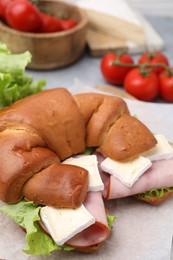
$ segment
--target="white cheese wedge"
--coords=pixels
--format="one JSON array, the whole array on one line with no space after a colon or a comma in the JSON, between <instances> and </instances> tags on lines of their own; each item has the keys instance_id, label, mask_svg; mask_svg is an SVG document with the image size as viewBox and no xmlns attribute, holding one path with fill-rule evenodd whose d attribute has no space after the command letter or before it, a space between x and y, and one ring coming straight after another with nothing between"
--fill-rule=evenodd
<instances>
[{"instance_id":1,"label":"white cheese wedge","mask_svg":"<svg viewBox=\"0 0 173 260\"><path fill-rule=\"evenodd\" d=\"M138 16L133 8L131 8L127 1L123 0L78 0L79 1L73 0L65 0L69 2L72 2L79 7L85 10L88 20L88 27L93 29L113 36L117 39L124 40L129 40L139 44L139 45L145 46L145 37L143 28L142 24L138 18Z\"/></svg>"},{"instance_id":2,"label":"white cheese wedge","mask_svg":"<svg viewBox=\"0 0 173 260\"><path fill-rule=\"evenodd\" d=\"M64 164L69 164L74 165L85 168L89 173L89 186L88 191L97 191L102 190L104 189L104 185L100 176L98 168L98 164L96 155L78 155L80 156L71 157L67 159L62 162Z\"/></svg>"},{"instance_id":3,"label":"white cheese wedge","mask_svg":"<svg viewBox=\"0 0 173 260\"><path fill-rule=\"evenodd\" d=\"M169 159L173 158L173 149L172 147L167 140L164 135L158 134L156 134L155 137L157 139L157 143L155 147L144 153L143 156L151 160L152 161L160 160Z\"/></svg>"},{"instance_id":4,"label":"white cheese wedge","mask_svg":"<svg viewBox=\"0 0 173 260\"><path fill-rule=\"evenodd\" d=\"M42 207L40 214L41 215L41 219L52 238L58 245L62 245L71 238L91 225L95 223L95 219L87 210L84 206L85 205L81 205L79 208L75 209L71 209L63 208L65 209L50 207L48 206Z\"/></svg>"},{"instance_id":5,"label":"white cheese wedge","mask_svg":"<svg viewBox=\"0 0 173 260\"><path fill-rule=\"evenodd\" d=\"M137 25L141 26L140 22L137 17L134 10L131 8L127 1L121 0L110 0L106 1L102 0L79 0L77 4L81 7L86 9L93 10L100 13L104 13L112 16L117 17L121 19L129 22L133 24L137 24Z\"/></svg>"},{"instance_id":6,"label":"white cheese wedge","mask_svg":"<svg viewBox=\"0 0 173 260\"><path fill-rule=\"evenodd\" d=\"M132 187L133 185L146 170L151 167L152 164L150 160L141 156L139 156L133 160L125 162L121 162L113 160L109 158L106 158L101 164L101 166L102 170L110 174L111 174L122 182L122 183L128 187Z\"/></svg>"}]
</instances>

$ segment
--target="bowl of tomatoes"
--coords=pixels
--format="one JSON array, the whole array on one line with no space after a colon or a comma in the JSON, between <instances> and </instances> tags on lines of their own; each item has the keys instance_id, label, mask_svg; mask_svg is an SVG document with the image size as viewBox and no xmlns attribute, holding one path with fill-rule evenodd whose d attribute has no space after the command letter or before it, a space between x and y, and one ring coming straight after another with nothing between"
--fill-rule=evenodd
<instances>
[{"instance_id":1,"label":"bowl of tomatoes","mask_svg":"<svg viewBox=\"0 0 173 260\"><path fill-rule=\"evenodd\" d=\"M27 67L31 69L42 70L46 70L65 67L73 63L79 59L84 52L86 44L87 22L87 18L85 12L74 5L59 1L49 0L39 0L34 3L29 0L2 0L0 3L0 38L1 42L5 43L12 53L22 53L26 51L30 52L32 56L32 61Z\"/></svg>"}]
</instances>

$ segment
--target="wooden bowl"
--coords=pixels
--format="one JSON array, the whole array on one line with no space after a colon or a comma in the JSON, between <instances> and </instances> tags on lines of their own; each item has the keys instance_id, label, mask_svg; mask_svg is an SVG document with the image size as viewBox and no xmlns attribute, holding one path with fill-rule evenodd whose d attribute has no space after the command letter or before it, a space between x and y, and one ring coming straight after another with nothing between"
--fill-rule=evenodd
<instances>
[{"instance_id":1,"label":"wooden bowl","mask_svg":"<svg viewBox=\"0 0 173 260\"><path fill-rule=\"evenodd\" d=\"M45 70L59 68L69 65L73 63L79 59L85 49L86 43L87 19L84 11L80 9L75 6L63 2L52 0L44 1L41 1L41 5L52 10L53 13L58 13L59 10L62 14L68 17L72 18L78 22L76 26L69 30L59 32L49 33L28 33L22 32L15 30L0 22L0 38L1 42L5 43L12 53L22 53L27 50L32 54L32 62L28 66L28 68L40 70Z\"/></svg>"}]
</instances>

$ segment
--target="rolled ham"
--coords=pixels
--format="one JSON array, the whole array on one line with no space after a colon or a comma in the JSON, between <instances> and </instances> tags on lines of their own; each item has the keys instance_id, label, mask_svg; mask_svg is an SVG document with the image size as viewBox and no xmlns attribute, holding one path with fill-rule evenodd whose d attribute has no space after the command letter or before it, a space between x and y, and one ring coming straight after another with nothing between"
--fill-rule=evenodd
<instances>
[{"instance_id":1,"label":"rolled ham","mask_svg":"<svg viewBox=\"0 0 173 260\"><path fill-rule=\"evenodd\" d=\"M106 173L101 173L102 178L105 183L105 189L103 193L104 198L108 200L109 199L114 199L121 198L134 195L148 191L152 189L166 188L171 187L173 186L173 159L170 159L166 160L154 161L151 168L146 171L131 188L129 188L123 184L116 178L113 176Z\"/></svg>"},{"instance_id":2,"label":"rolled ham","mask_svg":"<svg viewBox=\"0 0 173 260\"><path fill-rule=\"evenodd\" d=\"M69 240L68 240L66 244L71 246L73 247L77 250L83 252L93 252L97 250L103 243L108 237L110 233L110 230L108 226L107 221L106 213L101 192L88 192L84 204L87 210L95 217L96 221L95 223L81 232L79 233Z\"/></svg>"}]
</instances>

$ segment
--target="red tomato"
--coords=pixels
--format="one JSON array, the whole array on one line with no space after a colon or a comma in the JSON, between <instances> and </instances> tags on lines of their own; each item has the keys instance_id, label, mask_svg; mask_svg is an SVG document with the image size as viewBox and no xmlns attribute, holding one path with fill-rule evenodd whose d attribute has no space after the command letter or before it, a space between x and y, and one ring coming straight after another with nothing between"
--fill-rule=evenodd
<instances>
[{"instance_id":1,"label":"red tomato","mask_svg":"<svg viewBox=\"0 0 173 260\"><path fill-rule=\"evenodd\" d=\"M133 67L128 67L127 64L131 64L130 65L134 64L134 62L132 58L129 54L125 53L120 54L119 61L125 64L125 66L113 65L112 62L118 61L118 54L114 53L108 53L104 55L101 61L101 62L100 66L103 77L107 80L106 81L112 84L121 85L123 85L125 77L127 74L132 68Z\"/></svg>"},{"instance_id":2,"label":"red tomato","mask_svg":"<svg viewBox=\"0 0 173 260\"><path fill-rule=\"evenodd\" d=\"M147 52L143 53L143 55L139 58L138 63L141 64L148 63L152 65L155 64L161 63L168 66L169 64L169 62L166 56L162 53L158 51L154 51L152 52ZM152 69L158 76L162 71L163 71L166 69L162 66L159 66Z\"/></svg>"},{"instance_id":3,"label":"red tomato","mask_svg":"<svg viewBox=\"0 0 173 260\"><path fill-rule=\"evenodd\" d=\"M8 3L12 1L13 0L0 0L0 19L1 17L4 21L5 17L5 11L8 4Z\"/></svg>"},{"instance_id":4,"label":"red tomato","mask_svg":"<svg viewBox=\"0 0 173 260\"><path fill-rule=\"evenodd\" d=\"M125 89L127 92L135 97L140 100L147 101L152 101L158 95L159 89L159 85L158 78L154 72L150 71L147 72L146 75L142 74L139 68L135 68L128 73L125 79L124 85Z\"/></svg>"},{"instance_id":5,"label":"red tomato","mask_svg":"<svg viewBox=\"0 0 173 260\"><path fill-rule=\"evenodd\" d=\"M6 9L5 15L8 25L17 30L25 32L36 32L40 28L41 22L40 13L36 6L30 3L29 1L25 0L12 0L8 5Z\"/></svg>"},{"instance_id":6,"label":"red tomato","mask_svg":"<svg viewBox=\"0 0 173 260\"><path fill-rule=\"evenodd\" d=\"M159 76L159 86L160 96L165 100L171 102L173 102L173 68L171 68L169 72L167 71L163 71Z\"/></svg>"},{"instance_id":7,"label":"red tomato","mask_svg":"<svg viewBox=\"0 0 173 260\"><path fill-rule=\"evenodd\" d=\"M64 30L68 30L74 27L78 24L75 20L68 18L70 19L61 19L61 25L63 29Z\"/></svg>"},{"instance_id":8,"label":"red tomato","mask_svg":"<svg viewBox=\"0 0 173 260\"><path fill-rule=\"evenodd\" d=\"M41 15L41 27L39 31L40 32L46 33L53 32L57 32L62 30L62 28L61 24L60 19L57 18L51 15L44 13L39 14Z\"/></svg>"}]
</instances>

